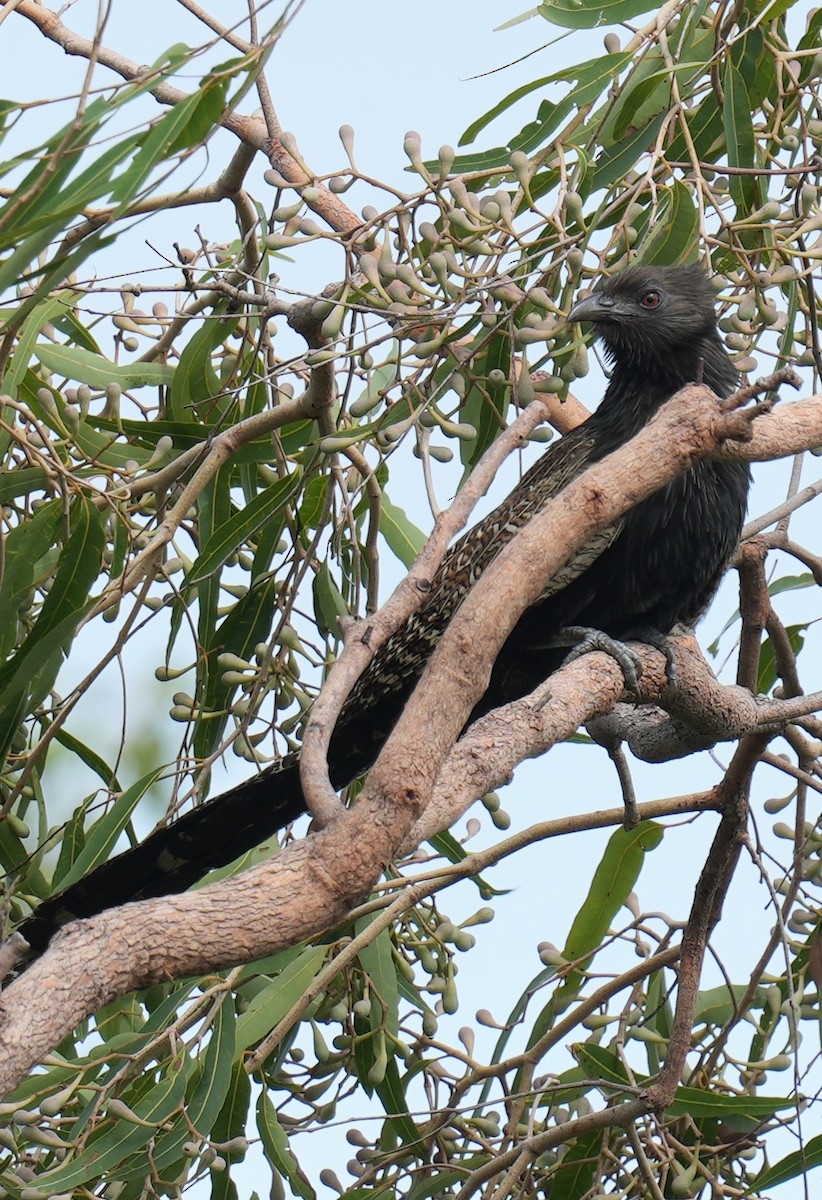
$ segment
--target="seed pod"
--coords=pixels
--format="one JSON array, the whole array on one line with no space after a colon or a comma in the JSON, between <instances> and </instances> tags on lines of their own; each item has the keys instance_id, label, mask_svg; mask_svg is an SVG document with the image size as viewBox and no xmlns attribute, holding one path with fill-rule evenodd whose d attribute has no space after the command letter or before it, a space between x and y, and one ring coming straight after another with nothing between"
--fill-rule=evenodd
<instances>
[{"instance_id":1,"label":"seed pod","mask_svg":"<svg viewBox=\"0 0 822 1200\"><path fill-rule=\"evenodd\" d=\"M316 1057L319 1062L327 1062L331 1057L331 1052L327 1045L320 1029L316 1022L312 1022L313 1049Z\"/></svg>"},{"instance_id":2,"label":"seed pod","mask_svg":"<svg viewBox=\"0 0 822 1200\"><path fill-rule=\"evenodd\" d=\"M473 915L468 918L461 923L462 928L488 923L494 919L495 915L495 911L492 907L485 906L476 911Z\"/></svg>"},{"instance_id":3,"label":"seed pod","mask_svg":"<svg viewBox=\"0 0 822 1200\"><path fill-rule=\"evenodd\" d=\"M555 306L547 291L543 288L539 287L528 289L527 296L529 301L544 312L554 313Z\"/></svg>"},{"instance_id":4,"label":"seed pod","mask_svg":"<svg viewBox=\"0 0 822 1200\"><path fill-rule=\"evenodd\" d=\"M750 356L744 356L733 360L735 368L742 374L749 374L757 370L757 360Z\"/></svg>"},{"instance_id":5,"label":"seed pod","mask_svg":"<svg viewBox=\"0 0 822 1200\"><path fill-rule=\"evenodd\" d=\"M30 829L27 823L20 818L17 814L10 812L6 815L6 820L9 830L20 839L24 839L30 836Z\"/></svg>"},{"instance_id":6,"label":"seed pod","mask_svg":"<svg viewBox=\"0 0 822 1200\"><path fill-rule=\"evenodd\" d=\"M280 206L274 209L271 215L274 221L286 223L294 218L299 214L303 207L303 201L301 197L294 203L290 205Z\"/></svg>"},{"instance_id":7,"label":"seed pod","mask_svg":"<svg viewBox=\"0 0 822 1200\"><path fill-rule=\"evenodd\" d=\"M381 1084L385 1078L388 1064L388 1057L385 1043L385 1039L382 1034L378 1034L378 1050L374 1061L367 1074L367 1077L370 1083L376 1085Z\"/></svg>"},{"instance_id":8,"label":"seed pod","mask_svg":"<svg viewBox=\"0 0 822 1200\"><path fill-rule=\"evenodd\" d=\"M784 264L773 271L772 276L772 280L775 285L791 282L797 278L798 274L795 268L789 264Z\"/></svg>"},{"instance_id":9,"label":"seed pod","mask_svg":"<svg viewBox=\"0 0 822 1200\"><path fill-rule=\"evenodd\" d=\"M459 1006L458 995L453 974L449 974L444 991L441 998L442 1009L446 1014L451 1015L458 1011Z\"/></svg>"},{"instance_id":10,"label":"seed pod","mask_svg":"<svg viewBox=\"0 0 822 1200\"><path fill-rule=\"evenodd\" d=\"M411 130L406 133L403 143L403 149L417 172L427 177L421 158L421 138L418 132Z\"/></svg>"},{"instance_id":11,"label":"seed pod","mask_svg":"<svg viewBox=\"0 0 822 1200\"><path fill-rule=\"evenodd\" d=\"M538 378L533 381L534 390L538 393L556 394L562 391L564 387L562 379L555 375L549 375L542 378Z\"/></svg>"},{"instance_id":12,"label":"seed pod","mask_svg":"<svg viewBox=\"0 0 822 1200\"><path fill-rule=\"evenodd\" d=\"M121 386L115 382L110 382L106 388L106 400L102 415L106 418L114 420L119 419L119 408L122 391Z\"/></svg>"},{"instance_id":13,"label":"seed pod","mask_svg":"<svg viewBox=\"0 0 822 1200\"><path fill-rule=\"evenodd\" d=\"M673 1180L669 1183L670 1194L677 1198L682 1197L686 1198L693 1196L699 1161L695 1158L688 1168L682 1169L678 1163L674 1163L674 1169L678 1172ZM696 1185L701 1191L702 1183L701 1177Z\"/></svg>"},{"instance_id":14,"label":"seed pod","mask_svg":"<svg viewBox=\"0 0 822 1200\"><path fill-rule=\"evenodd\" d=\"M546 338L542 328L531 328L524 326L516 330L514 336L514 341L517 346L522 348L535 343L545 342Z\"/></svg>"},{"instance_id":15,"label":"seed pod","mask_svg":"<svg viewBox=\"0 0 822 1200\"><path fill-rule=\"evenodd\" d=\"M523 151L517 150L509 156L509 163L518 181L525 191L530 180L530 161L527 155Z\"/></svg>"},{"instance_id":16,"label":"seed pod","mask_svg":"<svg viewBox=\"0 0 822 1200\"><path fill-rule=\"evenodd\" d=\"M477 436L477 430L474 425L466 422L454 422L444 419L440 423L443 431L447 436L454 437L463 442L469 443L475 440Z\"/></svg>"},{"instance_id":17,"label":"seed pod","mask_svg":"<svg viewBox=\"0 0 822 1200\"><path fill-rule=\"evenodd\" d=\"M456 156L454 148L446 144L440 148L438 157L439 163L439 178L441 182L446 179L450 173Z\"/></svg>"},{"instance_id":18,"label":"seed pod","mask_svg":"<svg viewBox=\"0 0 822 1200\"><path fill-rule=\"evenodd\" d=\"M517 405L524 408L535 400L535 389L529 372L523 363L523 369L520 373L515 386L515 397Z\"/></svg>"},{"instance_id":19,"label":"seed pod","mask_svg":"<svg viewBox=\"0 0 822 1200\"><path fill-rule=\"evenodd\" d=\"M335 361L338 356L338 351L331 349L319 349L312 351L305 355L304 360L307 366L312 367Z\"/></svg>"},{"instance_id":20,"label":"seed pod","mask_svg":"<svg viewBox=\"0 0 822 1200\"><path fill-rule=\"evenodd\" d=\"M581 342L576 349L570 363L576 378L580 378L587 375L589 367L587 346Z\"/></svg>"},{"instance_id":21,"label":"seed pod","mask_svg":"<svg viewBox=\"0 0 822 1200\"><path fill-rule=\"evenodd\" d=\"M106 1107L107 1115L114 1118L125 1121L128 1123L150 1128L151 1123L144 1120L123 1101L115 1096L109 1099Z\"/></svg>"},{"instance_id":22,"label":"seed pod","mask_svg":"<svg viewBox=\"0 0 822 1200\"><path fill-rule=\"evenodd\" d=\"M765 802L764 807L765 811L770 814L775 814L781 811L785 808L794 800L794 794L790 794L785 797L774 797Z\"/></svg>"},{"instance_id":23,"label":"seed pod","mask_svg":"<svg viewBox=\"0 0 822 1200\"><path fill-rule=\"evenodd\" d=\"M584 228L584 214L583 201L581 195L577 192L572 190L565 193L563 207L568 218L582 228Z\"/></svg>"},{"instance_id":24,"label":"seed pod","mask_svg":"<svg viewBox=\"0 0 822 1200\"><path fill-rule=\"evenodd\" d=\"M356 170L354 159L354 146L355 132L352 126L348 124L343 124L339 129L338 134L351 164L352 169Z\"/></svg>"}]
</instances>

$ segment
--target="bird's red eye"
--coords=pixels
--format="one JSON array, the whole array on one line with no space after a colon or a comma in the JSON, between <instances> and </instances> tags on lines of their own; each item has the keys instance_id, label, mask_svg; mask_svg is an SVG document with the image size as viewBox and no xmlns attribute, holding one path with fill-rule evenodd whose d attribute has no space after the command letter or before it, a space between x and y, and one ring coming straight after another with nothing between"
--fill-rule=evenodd
<instances>
[{"instance_id":1,"label":"bird's red eye","mask_svg":"<svg viewBox=\"0 0 822 1200\"><path fill-rule=\"evenodd\" d=\"M641 305L647 309L654 309L660 304L661 298L660 293L656 290L648 290L641 298Z\"/></svg>"}]
</instances>

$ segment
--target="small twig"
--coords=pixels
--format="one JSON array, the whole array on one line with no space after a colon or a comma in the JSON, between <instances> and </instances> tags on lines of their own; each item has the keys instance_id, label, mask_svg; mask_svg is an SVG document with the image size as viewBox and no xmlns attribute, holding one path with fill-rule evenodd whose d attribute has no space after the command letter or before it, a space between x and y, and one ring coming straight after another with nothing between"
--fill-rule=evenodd
<instances>
[{"instance_id":1,"label":"small twig","mask_svg":"<svg viewBox=\"0 0 822 1200\"><path fill-rule=\"evenodd\" d=\"M745 404L748 400L765 393L775 392L780 385L786 384L798 390L802 385L802 379L792 367L783 367L769 375L762 377L754 382L739 389L731 396L721 402L722 411L733 411ZM768 411L770 404L765 407L757 406L758 410L763 412Z\"/></svg>"},{"instance_id":2,"label":"small twig","mask_svg":"<svg viewBox=\"0 0 822 1200\"><path fill-rule=\"evenodd\" d=\"M794 496L745 525L740 538L744 541L753 537L822 494L822 477L804 488Z\"/></svg>"},{"instance_id":3,"label":"small twig","mask_svg":"<svg viewBox=\"0 0 822 1200\"><path fill-rule=\"evenodd\" d=\"M724 802L723 816L696 886L691 911L682 940L676 1008L666 1059L656 1082L648 1089L647 1098L654 1111L663 1111L671 1104L680 1080L690 1046L699 985L708 938L720 918L724 900L742 848L748 816L748 798L752 774L769 739L768 735L757 734L743 739L734 755L720 789Z\"/></svg>"}]
</instances>

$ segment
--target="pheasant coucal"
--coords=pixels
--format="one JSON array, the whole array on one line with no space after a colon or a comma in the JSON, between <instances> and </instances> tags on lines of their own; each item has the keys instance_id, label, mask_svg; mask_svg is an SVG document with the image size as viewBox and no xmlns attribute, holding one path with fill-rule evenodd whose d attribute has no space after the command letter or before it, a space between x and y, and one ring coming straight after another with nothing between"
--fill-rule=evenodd
<instances>
[{"instance_id":1,"label":"pheasant coucal","mask_svg":"<svg viewBox=\"0 0 822 1200\"><path fill-rule=\"evenodd\" d=\"M709 278L698 265L663 267L638 264L607 279L571 309L568 321L592 323L614 370L602 401L591 417L548 449L500 505L455 543L446 556L421 607L377 653L347 701L330 742L330 778L337 788L345 785L371 765L393 727L434 646L473 582L522 525L588 466L627 442L679 388L700 380L722 397L731 394L738 377L717 331L713 290ZM539 601L524 613L499 653L487 691L471 718L527 694L559 666L567 652L550 644L568 626L588 626L620 639L670 631L676 623L694 624L705 610L736 547L743 522L750 480L747 465L707 461L696 464L596 536L552 581ZM299 780L298 755L294 752L242 784L192 810L42 904L19 928L35 951L43 949L56 929L73 918L90 916L123 903L185 890L214 867L224 866L306 811Z\"/></svg>"}]
</instances>

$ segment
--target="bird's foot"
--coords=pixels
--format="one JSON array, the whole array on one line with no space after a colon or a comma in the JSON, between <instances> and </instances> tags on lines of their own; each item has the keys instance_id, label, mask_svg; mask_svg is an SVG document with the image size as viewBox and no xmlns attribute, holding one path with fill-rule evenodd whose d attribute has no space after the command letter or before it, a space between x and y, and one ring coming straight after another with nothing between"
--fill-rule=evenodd
<instances>
[{"instance_id":1,"label":"bird's foot","mask_svg":"<svg viewBox=\"0 0 822 1200\"><path fill-rule=\"evenodd\" d=\"M573 647L565 660L566 664L592 651L603 651L616 661L623 674L627 690L635 696L639 695L639 682L642 666L637 654L624 643L611 637L602 631L584 626L567 626L552 642L558 647Z\"/></svg>"},{"instance_id":2,"label":"bird's foot","mask_svg":"<svg viewBox=\"0 0 822 1200\"><path fill-rule=\"evenodd\" d=\"M665 657L667 686L671 689L676 689L678 682L678 677L673 646L669 636L656 629L638 629L632 639L651 646L659 651Z\"/></svg>"}]
</instances>

